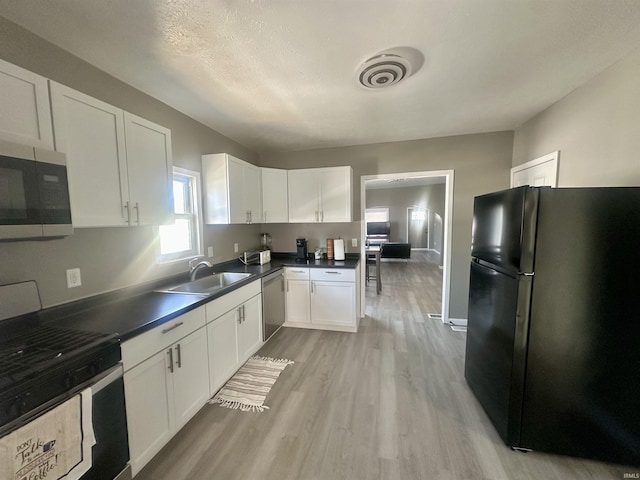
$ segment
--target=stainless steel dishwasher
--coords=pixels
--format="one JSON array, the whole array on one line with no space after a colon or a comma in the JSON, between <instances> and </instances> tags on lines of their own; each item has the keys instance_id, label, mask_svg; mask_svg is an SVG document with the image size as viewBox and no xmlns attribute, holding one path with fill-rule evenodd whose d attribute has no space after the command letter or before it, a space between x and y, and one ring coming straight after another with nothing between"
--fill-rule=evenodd
<instances>
[{"instance_id":1,"label":"stainless steel dishwasher","mask_svg":"<svg viewBox=\"0 0 640 480\"><path fill-rule=\"evenodd\" d=\"M268 340L282 325L285 320L285 302L284 273L282 269L262 278L263 321L263 333L264 341Z\"/></svg>"}]
</instances>

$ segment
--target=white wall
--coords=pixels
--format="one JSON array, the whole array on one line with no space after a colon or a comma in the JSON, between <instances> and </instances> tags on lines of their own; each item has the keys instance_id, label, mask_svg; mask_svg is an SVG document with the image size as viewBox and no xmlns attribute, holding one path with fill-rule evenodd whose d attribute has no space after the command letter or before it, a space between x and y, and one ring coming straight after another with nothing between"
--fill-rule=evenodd
<instances>
[{"instance_id":1,"label":"white wall","mask_svg":"<svg viewBox=\"0 0 640 480\"><path fill-rule=\"evenodd\" d=\"M556 150L560 150L558 187L579 186L619 186L640 185L640 48L527 122L515 131L514 144L513 167Z\"/></svg>"}]
</instances>

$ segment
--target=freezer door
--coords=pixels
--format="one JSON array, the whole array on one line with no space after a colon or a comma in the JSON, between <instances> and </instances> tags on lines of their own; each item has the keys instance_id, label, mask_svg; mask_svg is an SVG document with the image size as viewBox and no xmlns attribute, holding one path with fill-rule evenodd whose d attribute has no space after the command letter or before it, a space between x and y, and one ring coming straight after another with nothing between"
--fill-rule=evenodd
<instances>
[{"instance_id":1,"label":"freezer door","mask_svg":"<svg viewBox=\"0 0 640 480\"><path fill-rule=\"evenodd\" d=\"M519 322L518 302L520 277L505 274L472 261L471 268L469 305L465 363L465 377L471 389L481 404L503 440L510 445L518 445L519 432L524 351L516 347L523 336ZM514 377L516 369L520 373Z\"/></svg>"},{"instance_id":2,"label":"freezer door","mask_svg":"<svg viewBox=\"0 0 640 480\"><path fill-rule=\"evenodd\" d=\"M472 238L472 257L512 272L531 272L533 267L533 256L535 233L535 217L537 210L538 189L529 187L519 187L512 189L506 190L476 197L474 202Z\"/></svg>"}]
</instances>

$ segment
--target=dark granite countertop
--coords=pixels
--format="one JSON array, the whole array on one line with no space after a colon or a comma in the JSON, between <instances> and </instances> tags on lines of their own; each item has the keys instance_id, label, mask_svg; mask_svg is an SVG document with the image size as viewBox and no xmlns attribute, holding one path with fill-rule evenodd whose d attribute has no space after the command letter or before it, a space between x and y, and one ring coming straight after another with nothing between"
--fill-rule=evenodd
<instances>
[{"instance_id":1,"label":"dark granite countertop","mask_svg":"<svg viewBox=\"0 0 640 480\"><path fill-rule=\"evenodd\" d=\"M250 273L250 276L210 295L167 293L159 291L188 281L188 274L180 275L149 284L100 295L44 310L38 315L43 323L54 322L57 326L104 333L118 334L123 342L131 338L224 295L280 269L291 266L315 268L356 268L360 261L359 254L347 254L345 261L325 260L310 261L305 263L295 261L293 254L273 253L271 262L264 265L245 265L238 260L220 263L213 266L210 273L223 271Z\"/></svg>"}]
</instances>

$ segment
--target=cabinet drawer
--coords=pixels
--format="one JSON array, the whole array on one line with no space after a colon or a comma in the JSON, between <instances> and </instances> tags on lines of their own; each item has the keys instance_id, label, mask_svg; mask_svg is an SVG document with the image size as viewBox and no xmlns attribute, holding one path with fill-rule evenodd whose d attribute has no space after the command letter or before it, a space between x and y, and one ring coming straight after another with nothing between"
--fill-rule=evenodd
<instances>
[{"instance_id":1,"label":"cabinet drawer","mask_svg":"<svg viewBox=\"0 0 640 480\"><path fill-rule=\"evenodd\" d=\"M338 269L333 269L329 268L325 269L314 268L310 270L310 276L311 280L335 281L340 282L355 282L355 269L346 269L342 268Z\"/></svg>"},{"instance_id":2,"label":"cabinet drawer","mask_svg":"<svg viewBox=\"0 0 640 480\"><path fill-rule=\"evenodd\" d=\"M261 293L261 284L260 279L222 296L217 299L210 302L205 305L206 309L206 321L210 322L239 305L240 305L256 295Z\"/></svg>"},{"instance_id":3,"label":"cabinet drawer","mask_svg":"<svg viewBox=\"0 0 640 480\"><path fill-rule=\"evenodd\" d=\"M121 348L124 370L126 371L201 327L205 325L205 311L204 307L199 307L157 327L122 343Z\"/></svg>"},{"instance_id":4,"label":"cabinet drawer","mask_svg":"<svg viewBox=\"0 0 640 480\"><path fill-rule=\"evenodd\" d=\"M292 280L309 280L309 268L296 268L292 267L290 268L285 268L285 278Z\"/></svg>"}]
</instances>

